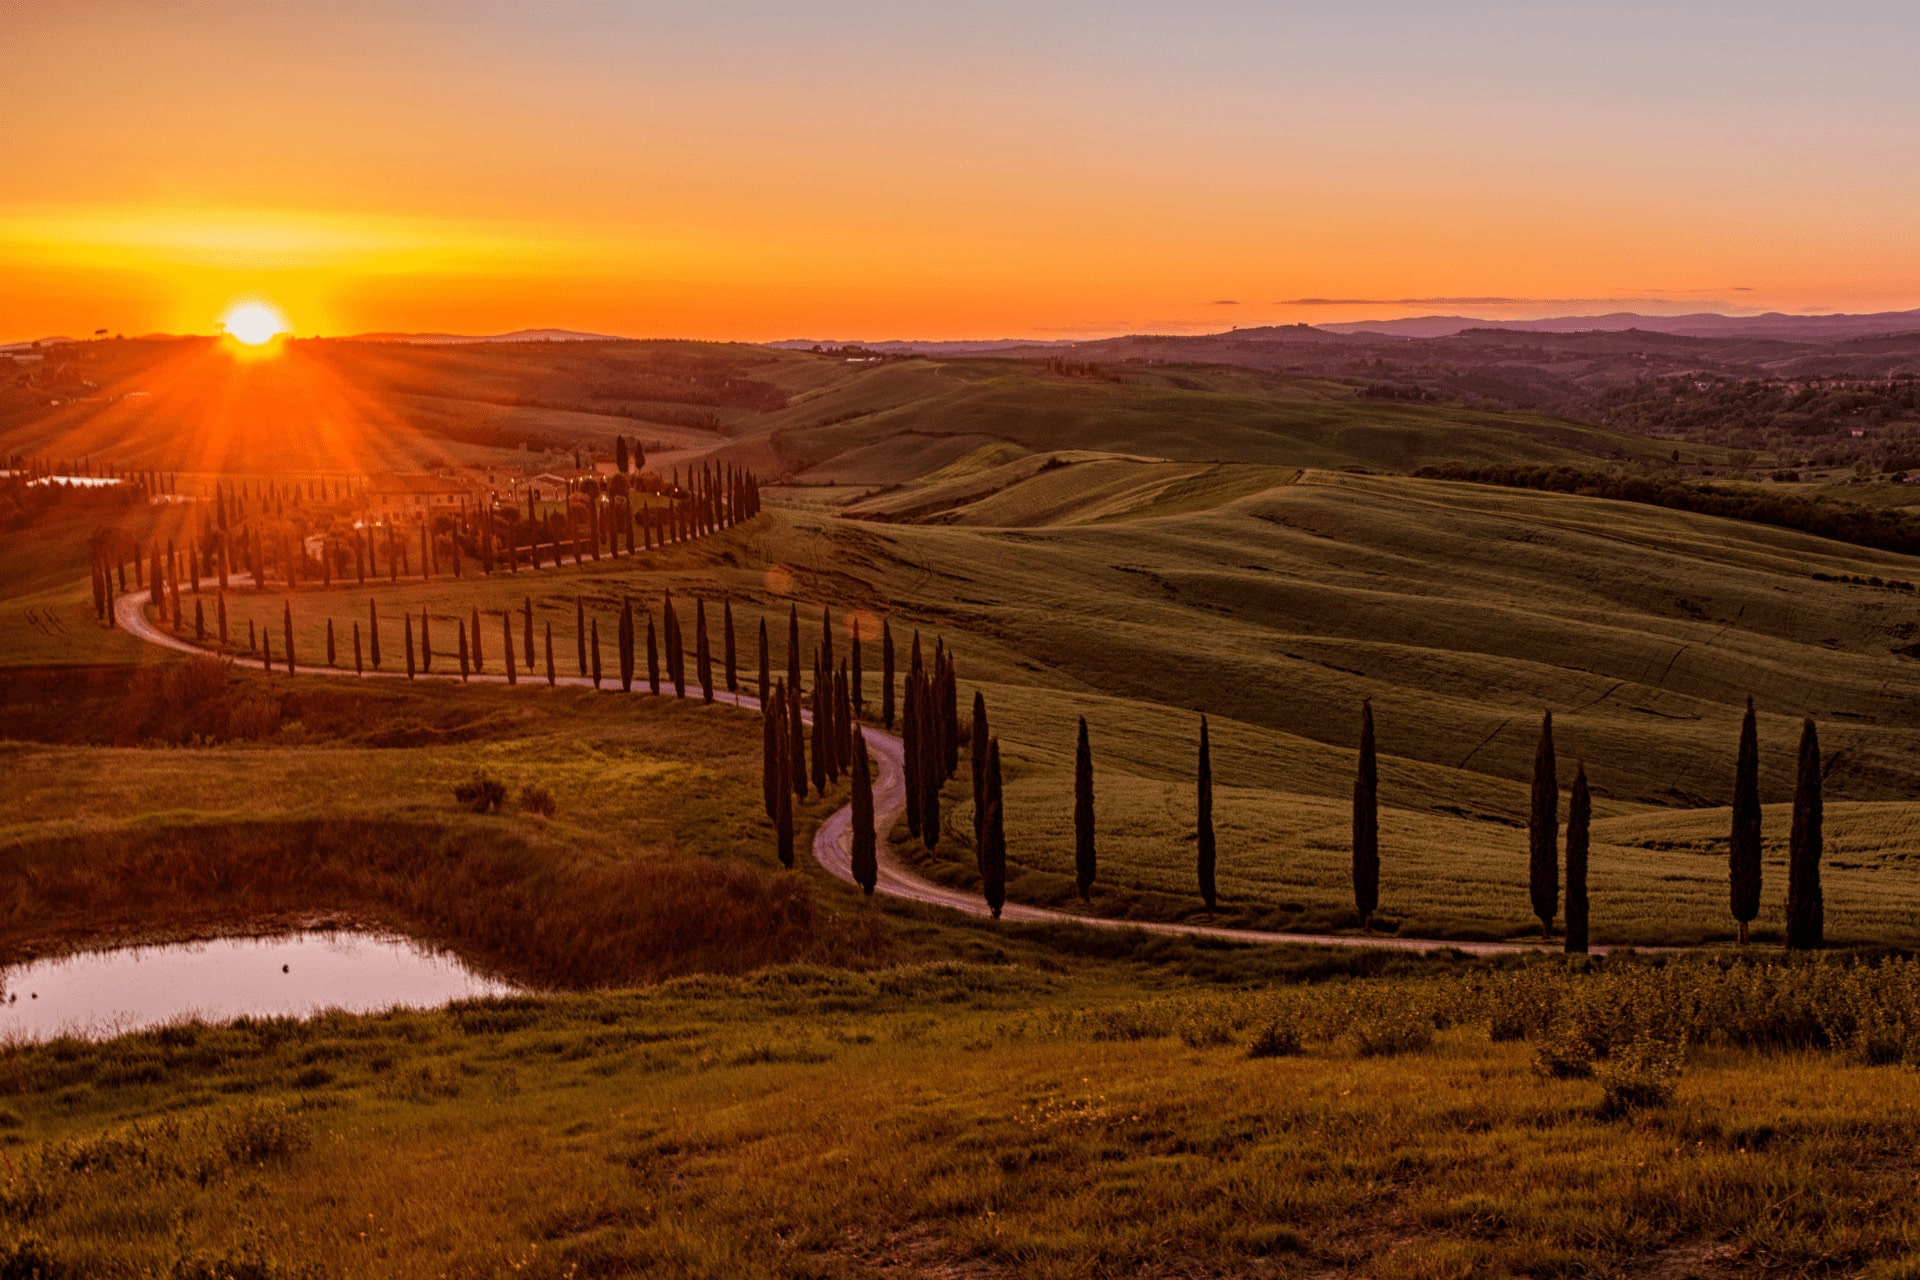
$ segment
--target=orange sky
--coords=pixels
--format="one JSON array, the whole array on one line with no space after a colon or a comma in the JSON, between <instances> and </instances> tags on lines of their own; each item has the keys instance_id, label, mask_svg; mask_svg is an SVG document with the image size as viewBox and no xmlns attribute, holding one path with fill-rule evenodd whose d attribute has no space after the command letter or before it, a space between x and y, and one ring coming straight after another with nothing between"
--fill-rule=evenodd
<instances>
[{"instance_id":1,"label":"orange sky","mask_svg":"<svg viewBox=\"0 0 1920 1280\"><path fill-rule=\"evenodd\" d=\"M1908 89L1920 22L1892 4L1659 6L1628 4L1577 16L1519 4L1090 4L814 5L182 3L20 6L0 17L8 137L0 158L0 341L64 332L206 331L235 298L269 298L302 334L392 330L491 332L532 326L710 338L1056 336L1438 313L1494 316L1636 310L1877 310L1920 305L1920 174L1913 167L1920 98Z\"/></svg>"}]
</instances>

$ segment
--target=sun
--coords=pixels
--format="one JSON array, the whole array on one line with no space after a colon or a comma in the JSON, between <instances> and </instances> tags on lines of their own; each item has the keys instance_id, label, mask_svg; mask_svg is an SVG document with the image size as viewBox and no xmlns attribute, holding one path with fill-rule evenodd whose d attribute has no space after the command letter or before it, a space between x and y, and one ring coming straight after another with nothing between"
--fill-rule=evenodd
<instances>
[{"instance_id":1,"label":"sun","mask_svg":"<svg viewBox=\"0 0 1920 1280\"><path fill-rule=\"evenodd\" d=\"M222 317L221 325L227 335L237 342L248 347L261 347L288 332L288 326L283 315L269 303L258 301L249 301L236 304Z\"/></svg>"}]
</instances>

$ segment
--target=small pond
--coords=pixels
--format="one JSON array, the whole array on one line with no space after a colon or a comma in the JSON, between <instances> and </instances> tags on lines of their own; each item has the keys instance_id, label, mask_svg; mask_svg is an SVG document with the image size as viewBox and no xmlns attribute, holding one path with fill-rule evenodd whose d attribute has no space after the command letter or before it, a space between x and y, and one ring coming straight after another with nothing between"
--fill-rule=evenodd
<instances>
[{"instance_id":1,"label":"small pond","mask_svg":"<svg viewBox=\"0 0 1920 1280\"><path fill-rule=\"evenodd\" d=\"M42 1041L66 1034L98 1038L194 1018L220 1023L244 1016L308 1016L331 1008L358 1013L401 1007L438 1007L454 1000L514 993L515 987L475 975L453 956L431 951L404 939L347 933L309 933L265 938L236 938L186 944L136 947L44 960L0 970L0 1042Z\"/></svg>"}]
</instances>

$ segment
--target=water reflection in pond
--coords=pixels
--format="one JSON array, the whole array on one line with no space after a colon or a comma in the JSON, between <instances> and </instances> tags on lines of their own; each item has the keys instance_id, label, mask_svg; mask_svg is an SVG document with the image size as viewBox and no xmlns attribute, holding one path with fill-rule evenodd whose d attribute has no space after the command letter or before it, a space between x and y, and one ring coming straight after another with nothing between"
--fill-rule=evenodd
<instances>
[{"instance_id":1,"label":"water reflection in pond","mask_svg":"<svg viewBox=\"0 0 1920 1280\"><path fill-rule=\"evenodd\" d=\"M514 987L474 975L456 958L401 939L342 933L309 934L132 948L44 960L0 971L0 1041L41 1041L65 1034L101 1037L195 1017L215 1023L243 1016L306 1016L331 1008L354 1012L441 1006L452 1000L513 993Z\"/></svg>"}]
</instances>

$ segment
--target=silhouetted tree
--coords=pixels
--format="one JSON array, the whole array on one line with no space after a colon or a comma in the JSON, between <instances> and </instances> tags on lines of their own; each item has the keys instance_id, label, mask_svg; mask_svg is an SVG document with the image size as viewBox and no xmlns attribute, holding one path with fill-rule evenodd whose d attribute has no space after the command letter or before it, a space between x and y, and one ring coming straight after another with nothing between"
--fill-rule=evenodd
<instances>
[{"instance_id":1,"label":"silhouetted tree","mask_svg":"<svg viewBox=\"0 0 1920 1280\"><path fill-rule=\"evenodd\" d=\"M584 676L588 675L588 665L587 642L588 638L583 599L576 595L576 634L579 675Z\"/></svg>"},{"instance_id":2,"label":"silhouetted tree","mask_svg":"<svg viewBox=\"0 0 1920 1280\"><path fill-rule=\"evenodd\" d=\"M403 614L405 629L405 642L407 677L410 681L415 678L415 652L410 611Z\"/></svg>"},{"instance_id":3,"label":"silhouetted tree","mask_svg":"<svg viewBox=\"0 0 1920 1280\"><path fill-rule=\"evenodd\" d=\"M369 604L369 651L373 667L377 672L381 667L381 653L377 611L374 600L370 597Z\"/></svg>"},{"instance_id":4,"label":"silhouetted tree","mask_svg":"<svg viewBox=\"0 0 1920 1280\"><path fill-rule=\"evenodd\" d=\"M983 839L985 774L989 735L988 715L983 693L976 689L973 705L969 752L973 805L973 840L976 856L976 870L984 875L984 852Z\"/></svg>"},{"instance_id":5,"label":"silhouetted tree","mask_svg":"<svg viewBox=\"0 0 1920 1280\"><path fill-rule=\"evenodd\" d=\"M461 678L463 682L469 680L470 668L470 657L465 620L457 618L458 640L458 655Z\"/></svg>"},{"instance_id":6,"label":"silhouetted tree","mask_svg":"<svg viewBox=\"0 0 1920 1280\"><path fill-rule=\"evenodd\" d=\"M869 897L877 884L877 842L873 794L867 750L863 734L856 729L853 736L852 769L852 830L851 875Z\"/></svg>"},{"instance_id":7,"label":"silhouetted tree","mask_svg":"<svg viewBox=\"0 0 1920 1280\"><path fill-rule=\"evenodd\" d=\"M1212 811L1213 807L1213 790L1208 719L1202 715L1197 774L1197 827L1196 836L1197 872L1201 895L1209 913L1214 910L1216 903L1216 850Z\"/></svg>"},{"instance_id":8,"label":"silhouetted tree","mask_svg":"<svg viewBox=\"0 0 1920 1280\"><path fill-rule=\"evenodd\" d=\"M799 741L797 720L781 726L788 740L788 747L779 752L780 783L778 787L775 820L778 858L783 867L790 869L794 866L794 835L793 802L796 795L804 796L805 781L803 768L792 752ZM779 715L784 723L797 709L797 691L785 689L783 684L781 702L787 706Z\"/></svg>"},{"instance_id":9,"label":"silhouetted tree","mask_svg":"<svg viewBox=\"0 0 1920 1280\"><path fill-rule=\"evenodd\" d=\"M517 685L517 675L512 628L511 611L509 607L502 612L503 632L503 647L506 677L510 686ZM533 655L529 651L525 656L528 662L530 675Z\"/></svg>"},{"instance_id":10,"label":"silhouetted tree","mask_svg":"<svg viewBox=\"0 0 1920 1280\"><path fill-rule=\"evenodd\" d=\"M862 641L859 616L853 616L851 626L851 636L850 695L855 715L864 715L863 673L862 664Z\"/></svg>"},{"instance_id":11,"label":"silhouetted tree","mask_svg":"<svg viewBox=\"0 0 1920 1280\"><path fill-rule=\"evenodd\" d=\"M545 623L545 647L544 651L545 663L545 672L550 688L555 687L557 683L554 655L552 624L550 620Z\"/></svg>"},{"instance_id":12,"label":"silhouetted tree","mask_svg":"<svg viewBox=\"0 0 1920 1280\"><path fill-rule=\"evenodd\" d=\"M762 704L763 734L763 795L765 812L770 821L777 819L777 793L781 788L779 753L785 749L781 721L781 706L775 706L770 699Z\"/></svg>"},{"instance_id":13,"label":"silhouetted tree","mask_svg":"<svg viewBox=\"0 0 1920 1280\"><path fill-rule=\"evenodd\" d=\"M1074 819L1077 887L1084 901L1090 901L1090 891L1096 872L1095 826L1093 772L1087 721L1083 715L1079 718L1075 768Z\"/></svg>"},{"instance_id":14,"label":"silhouetted tree","mask_svg":"<svg viewBox=\"0 0 1920 1280\"><path fill-rule=\"evenodd\" d=\"M685 698L686 677L684 659L684 639L669 590L664 595L662 623L668 673L673 683L676 696Z\"/></svg>"},{"instance_id":15,"label":"silhouetted tree","mask_svg":"<svg viewBox=\"0 0 1920 1280\"><path fill-rule=\"evenodd\" d=\"M787 653L787 682L790 692L797 692L800 685L800 648L797 615L797 604L790 604L789 631Z\"/></svg>"},{"instance_id":16,"label":"silhouetted tree","mask_svg":"<svg viewBox=\"0 0 1920 1280\"><path fill-rule=\"evenodd\" d=\"M658 695L660 691L660 657L658 640L654 621L649 609L647 621L647 656L649 689L652 694Z\"/></svg>"},{"instance_id":17,"label":"silhouetted tree","mask_svg":"<svg viewBox=\"0 0 1920 1280\"><path fill-rule=\"evenodd\" d=\"M596 691L600 688L602 675L601 664L601 653L597 627L597 617L590 620L590 637L591 680Z\"/></svg>"},{"instance_id":18,"label":"silhouetted tree","mask_svg":"<svg viewBox=\"0 0 1920 1280\"><path fill-rule=\"evenodd\" d=\"M885 728L892 730L895 718L895 655L889 620L883 619L882 644L882 721Z\"/></svg>"},{"instance_id":19,"label":"silhouetted tree","mask_svg":"<svg viewBox=\"0 0 1920 1280\"><path fill-rule=\"evenodd\" d=\"M364 676L360 627L356 620L353 627L353 644L354 664L356 676Z\"/></svg>"},{"instance_id":20,"label":"silhouetted tree","mask_svg":"<svg viewBox=\"0 0 1920 1280\"><path fill-rule=\"evenodd\" d=\"M1536 747L1529 819L1530 897L1533 911L1541 924L1543 938L1550 938L1552 923L1558 909L1559 882L1557 773L1550 711L1544 713L1540 738Z\"/></svg>"},{"instance_id":21,"label":"silhouetted tree","mask_svg":"<svg viewBox=\"0 0 1920 1280\"><path fill-rule=\"evenodd\" d=\"M786 689L788 736L787 751L789 788L796 797L805 798L807 791L806 733L802 712L802 692L796 685Z\"/></svg>"},{"instance_id":22,"label":"silhouetted tree","mask_svg":"<svg viewBox=\"0 0 1920 1280\"><path fill-rule=\"evenodd\" d=\"M1590 838L1591 798L1583 761L1577 767L1570 798L1566 836L1565 950L1569 953L1585 953L1588 949L1589 908L1587 879Z\"/></svg>"},{"instance_id":23,"label":"silhouetted tree","mask_svg":"<svg viewBox=\"0 0 1920 1280\"><path fill-rule=\"evenodd\" d=\"M530 600L530 596L523 597L523 650L529 672L533 670L536 651L534 624ZM550 622L546 628L550 634L551 628Z\"/></svg>"},{"instance_id":24,"label":"silhouetted tree","mask_svg":"<svg viewBox=\"0 0 1920 1280\"><path fill-rule=\"evenodd\" d=\"M283 602L283 627L286 650L286 661L287 669L289 676L295 674L295 650L290 606L290 602Z\"/></svg>"},{"instance_id":25,"label":"silhouetted tree","mask_svg":"<svg viewBox=\"0 0 1920 1280\"><path fill-rule=\"evenodd\" d=\"M714 692L711 657L704 602L704 598L696 598L696 670L704 702L712 703Z\"/></svg>"},{"instance_id":26,"label":"silhouetted tree","mask_svg":"<svg viewBox=\"0 0 1920 1280\"><path fill-rule=\"evenodd\" d=\"M1358 765L1353 794L1352 827L1352 877L1356 908L1364 930L1370 932L1372 915L1377 908L1379 883L1378 818L1378 778L1374 722L1369 699L1363 701Z\"/></svg>"},{"instance_id":27,"label":"silhouetted tree","mask_svg":"<svg viewBox=\"0 0 1920 1280\"><path fill-rule=\"evenodd\" d=\"M759 619L758 638L758 699L764 707L771 693L770 676L770 660L767 625L764 615Z\"/></svg>"},{"instance_id":28,"label":"silhouetted tree","mask_svg":"<svg viewBox=\"0 0 1920 1280\"><path fill-rule=\"evenodd\" d=\"M737 679L736 641L733 615L729 596L723 600L723 642L725 687L729 693L738 693Z\"/></svg>"},{"instance_id":29,"label":"silhouetted tree","mask_svg":"<svg viewBox=\"0 0 1920 1280\"><path fill-rule=\"evenodd\" d=\"M1749 696L1740 734L1732 808L1732 825L1729 843L1730 906L1738 927L1738 941L1743 944L1748 941L1750 922L1757 916L1762 892L1762 811L1759 796L1759 768L1756 717L1753 702Z\"/></svg>"},{"instance_id":30,"label":"silhouetted tree","mask_svg":"<svg viewBox=\"0 0 1920 1280\"><path fill-rule=\"evenodd\" d=\"M329 616L326 621L326 663L329 668L337 666L336 657L334 623ZM196 633L203 631L203 619L200 613L198 602L196 602ZM204 638L197 634L197 638Z\"/></svg>"},{"instance_id":31,"label":"silhouetted tree","mask_svg":"<svg viewBox=\"0 0 1920 1280\"><path fill-rule=\"evenodd\" d=\"M920 742L923 725L918 702L919 682L913 673L909 673L904 690L904 706L901 725L903 752L905 807L909 831L919 837L923 829L921 810L925 792L921 771L924 755Z\"/></svg>"},{"instance_id":32,"label":"silhouetted tree","mask_svg":"<svg viewBox=\"0 0 1920 1280\"><path fill-rule=\"evenodd\" d=\"M623 605L618 627L619 668L622 692L630 692L633 680L635 661L635 627L630 598L623 598Z\"/></svg>"},{"instance_id":33,"label":"silhouetted tree","mask_svg":"<svg viewBox=\"0 0 1920 1280\"><path fill-rule=\"evenodd\" d=\"M1823 817L1821 755L1814 720L1805 719L1798 754L1798 771L1793 805L1789 857L1789 876L1786 915L1786 945L1795 950L1818 949L1824 945L1824 908L1820 865L1823 853Z\"/></svg>"},{"instance_id":34,"label":"silhouetted tree","mask_svg":"<svg viewBox=\"0 0 1920 1280\"><path fill-rule=\"evenodd\" d=\"M983 894L994 919L999 919L1005 902L1006 862L1003 798L999 745L996 737L990 742L988 750L987 779L985 787L986 811L983 828L985 838L983 884Z\"/></svg>"},{"instance_id":35,"label":"silhouetted tree","mask_svg":"<svg viewBox=\"0 0 1920 1280\"><path fill-rule=\"evenodd\" d=\"M471 611L472 658L474 671L478 673L484 672L484 664L481 634L481 616L476 604Z\"/></svg>"}]
</instances>

